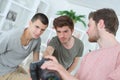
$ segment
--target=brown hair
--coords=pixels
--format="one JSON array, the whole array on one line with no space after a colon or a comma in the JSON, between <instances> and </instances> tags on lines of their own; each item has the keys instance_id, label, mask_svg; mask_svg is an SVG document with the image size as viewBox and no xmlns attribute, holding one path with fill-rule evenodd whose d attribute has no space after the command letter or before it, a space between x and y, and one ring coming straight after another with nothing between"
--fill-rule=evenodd
<instances>
[{"instance_id":1,"label":"brown hair","mask_svg":"<svg viewBox=\"0 0 120 80\"><path fill-rule=\"evenodd\" d=\"M33 22L39 19L43 24L48 25L49 23L48 17L44 14L42 13L37 13L32 17L31 21Z\"/></svg>"},{"instance_id":2,"label":"brown hair","mask_svg":"<svg viewBox=\"0 0 120 80\"><path fill-rule=\"evenodd\" d=\"M72 31L74 29L74 25L73 21L70 17L66 16L60 16L56 18L55 18L53 22L53 25L55 29L58 27L68 26Z\"/></svg>"},{"instance_id":3,"label":"brown hair","mask_svg":"<svg viewBox=\"0 0 120 80\"><path fill-rule=\"evenodd\" d=\"M104 9L100 9L94 12L91 12L89 15L89 19L92 18L93 18L93 19L96 23L97 24L101 18L102 20L103 18L105 25L106 32L107 30L108 32L114 34L115 36L118 29L119 23L119 22L116 14L114 10L112 9L106 8L102 8Z\"/></svg>"}]
</instances>

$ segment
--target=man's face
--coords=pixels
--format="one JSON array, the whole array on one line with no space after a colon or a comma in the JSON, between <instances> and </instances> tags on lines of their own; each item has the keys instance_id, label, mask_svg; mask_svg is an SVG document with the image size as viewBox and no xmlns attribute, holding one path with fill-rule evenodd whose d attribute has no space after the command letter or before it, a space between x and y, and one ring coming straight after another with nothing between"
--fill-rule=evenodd
<instances>
[{"instance_id":1,"label":"man's face","mask_svg":"<svg viewBox=\"0 0 120 80\"><path fill-rule=\"evenodd\" d=\"M99 32L96 24L95 23L95 22L91 17L88 24L88 28L87 32L89 39L87 39L91 42L97 42L97 41L99 38Z\"/></svg>"},{"instance_id":2,"label":"man's face","mask_svg":"<svg viewBox=\"0 0 120 80\"><path fill-rule=\"evenodd\" d=\"M64 26L62 27L57 27L56 29L57 35L61 43L63 44L67 43L70 39L72 35L73 31L74 30L71 30L68 26Z\"/></svg>"},{"instance_id":3,"label":"man's face","mask_svg":"<svg viewBox=\"0 0 120 80\"><path fill-rule=\"evenodd\" d=\"M48 25L44 25L39 19L33 22L30 22L29 27L31 37L35 39L39 38L42 33L46 30L47 26Z\"/></svg>"}]
</instances>

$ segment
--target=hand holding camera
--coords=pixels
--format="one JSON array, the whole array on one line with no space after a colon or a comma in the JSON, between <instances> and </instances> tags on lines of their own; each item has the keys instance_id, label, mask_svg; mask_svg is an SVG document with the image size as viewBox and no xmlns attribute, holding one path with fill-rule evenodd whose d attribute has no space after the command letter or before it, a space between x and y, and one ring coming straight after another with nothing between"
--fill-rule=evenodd
<instances>
[{"instance_id":1,"label":"hand holding camera","mask_svg":"<svg viewBox=\"0 0 120 80\"><path fill-rule=\"evenodd\" d=\"M32 80L61 80L61 78L58 72L56 71L44 69L39 68L41 67L41 66L44 62L49 60L50 59L41 58L43 59L37 62L32 62L30 65L30 73Z\"/></svg>"}]
</instances>

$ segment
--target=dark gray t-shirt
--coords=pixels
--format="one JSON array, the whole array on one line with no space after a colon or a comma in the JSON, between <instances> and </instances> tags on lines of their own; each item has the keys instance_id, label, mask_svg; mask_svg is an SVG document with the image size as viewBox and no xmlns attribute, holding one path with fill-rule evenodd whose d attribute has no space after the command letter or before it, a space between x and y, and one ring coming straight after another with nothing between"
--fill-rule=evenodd
<instances>
[{"instance_id":1,"label":"dark gray t-shirt","mask_svg":"<svg viewBox=\"0 0 120 80\"><path fill-rule=\"evenodd\" d=\"M79 57L82 56L83 51L84 47L83 42L79 39L73 36L75 40L75 42L72 48L70 49L66 49L60 42L57 36L55 38L54 36L50 42L49 42L48 46L52 46L55 50L53 54L53 56L55 56L57 58L58 62L64 66L64 68L67 68L65 69L69 68L73 61L75 57Z\"/></svg>"},{"instance_id":2,"label":"dark gray t-shirt","mask_svg":"<svg viewBox=\"0 0 120 80\"><path fill-rule=\"evenodd\" d=\"M40 53L39 52L40 50L41 40L40 38L36 39L32 39L27 49L24 48L21 44L21 36L23 33L24 29L19 29L15 30L9 31L6 33L2 33L4 34L0 35L0 75L4 75L5 74L13 71L16 70L16 69L21 62L29 55L32 51Z\"/></svg>"}]
</instances>

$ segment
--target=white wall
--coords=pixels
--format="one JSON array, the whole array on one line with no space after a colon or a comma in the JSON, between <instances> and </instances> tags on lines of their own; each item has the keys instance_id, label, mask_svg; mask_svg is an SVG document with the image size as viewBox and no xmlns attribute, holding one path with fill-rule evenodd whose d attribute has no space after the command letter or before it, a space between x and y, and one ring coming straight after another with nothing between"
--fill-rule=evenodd
<instances>
[{"instance_id":1,"label":"white wall","mask_svg":"<svg viewBox=\"0 0 120 80\"><path fill-rule=\"evenodd\" d=\"M119 22L119 28L117 32L116 38L120 43L120 16L118 16Z\"/></svg>"},{"instance_id":2,"label":"white wall","mask_svg":"<svg viewBox=\"0 0 120 80\"><path fill-rule=\"evenodd\" d=\"M67 9L68 7L68 2L67 2L64 0L47 0L45 1L49 3L49 9L47 13L47 16L50 17L56 17L56 15L57 17L56 12L60 10Z\"/></svg>"}]
</instances>

